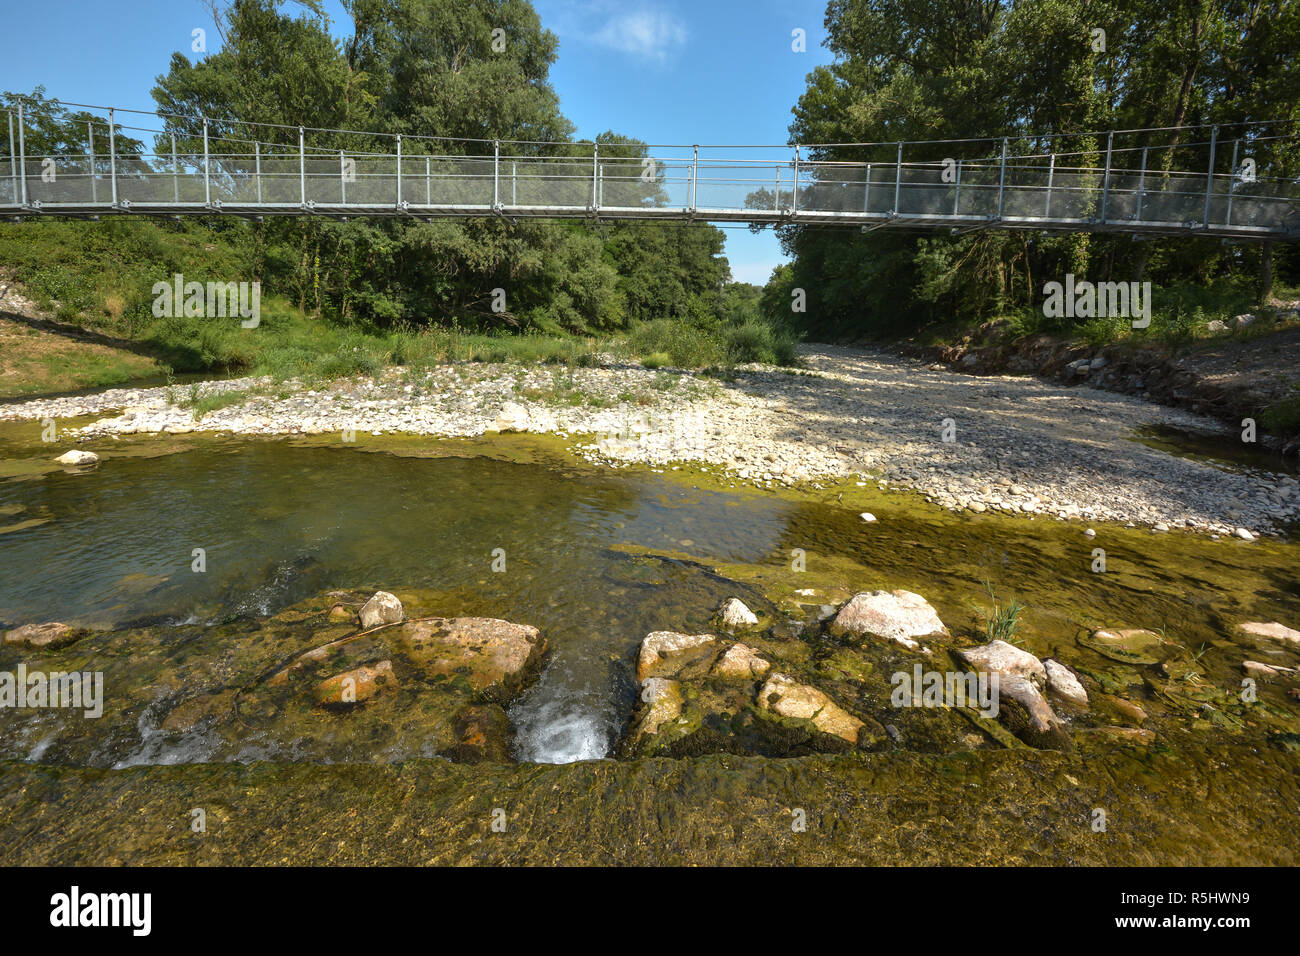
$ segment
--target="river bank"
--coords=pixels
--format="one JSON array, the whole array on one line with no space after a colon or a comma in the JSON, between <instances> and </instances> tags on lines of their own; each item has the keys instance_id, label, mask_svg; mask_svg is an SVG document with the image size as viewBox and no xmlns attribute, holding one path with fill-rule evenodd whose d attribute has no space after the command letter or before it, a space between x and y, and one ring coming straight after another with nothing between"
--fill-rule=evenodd
<instances>
[{"instance_id":1,"label":"river bank","mask_svg":"<svg viewBox=\"0 0 1300 956\"><path fill-rule=\"evenodd\" d=\"M803 346L800 371L749 365L724 378L630 365L585 368L476 364L413 371L400 369L314 387L265 379L236 379L186 387L108 390L98 394L0 404L0 420L78 422L57 434L57 449L137 434L336 435L340 441L395 432L458 438L498 431L549 433L572 442L585 458L614 466L639 462L666 469L697 463L722 470L736 482L767 488L848 478L919 491L938 506L973 513L995 511L1051 520L1114 521L1165 531L1176 529L1243 537L1280 532L1300 516L1300 487L1294 477L1253 469L1227 470L1141 444L1140 430L1161 426L1214 436L1222 430L1212 419L1107 391L1008 375L973 377L917 361L859 349Z\"/></svg>"}]
</instances>

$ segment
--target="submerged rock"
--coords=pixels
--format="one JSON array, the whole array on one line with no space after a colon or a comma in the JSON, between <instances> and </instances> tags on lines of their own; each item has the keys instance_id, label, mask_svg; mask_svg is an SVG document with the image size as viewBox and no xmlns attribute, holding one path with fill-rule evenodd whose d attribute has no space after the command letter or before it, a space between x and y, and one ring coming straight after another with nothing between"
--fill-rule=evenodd
<instances>
[{"instance_id":1,"label":"submerged rock","mask_svg":"<svg viewBox=\"0 0 1300 956\"><path fill-rule=\"evenodd\" d=\"M1098 630L1086 637L1079 638L1079 643L1112 660L1132 665L1150 665L1159 663L1164 655L1164 641L1158 633L1143 629L1118 629L1114 630Z\"/></svg>"},{"instance_id":2,"label":"submerged rock","mask_svg":"<svg viewBox=\"0 0 1300 956\"><path fill-rule=\"evenodd\" d=\"M1149 715L1141 706L1134 702L1120 697L1107 695L1102 699L1125 717L1139 724L1149 719Z\"/></svg>"},{"instance_id":3,"label":"submerged rock","mask_svg":"<svg viewBox=\"0 0 1300 956\"><path fill-rule=\"evenodd\" d=\"M489 692L500 700L513 695L522 685L527 675L539 666L547 644L537 628L492 618L436 618L425 621L408 622L401 627L401 641L411 660L429 676L463 677L474 692Z\"/></svg>"},{"instance_id":4,"label":"submerged rock","mask_svg":"<svg viewBox=\"0 0 1300 956\"><path fill-rule=\"evenodd\" d=\"M186 732L193 729L201 723L208 720L220 721L231 716L231 710L237 691L230 689L215 693L203 694L184 700L170 712L160 725L165 732Z\"/></svg>"},{"instance_id":5,"label":"submerged rock","mask_svg":"<svg viewBox=\"0 0 1300 956\"><path fill-rule=\"evenodd\" d=\"M745 604L735 597L728 599L718 611L717 618L722 627L727 630L733 631L758 625L758 618Z\"/></svg>"},{"instance_id":6,"label":"submerged rock","mask_svg":"<svg viewBox=\"0 0 1300 956\"><path fill-rule=\"evenodd\" d=\"M831 633L837 636L872 636L893 641L913 650L921 647L916 638L939 634L947 634L947 630L931 605L920 595L904 590L878 591L857 593L842 607L828 626Z\"/></svg>"},{"instance_id":7,"label":"submerged rock","mask_svg":"<svg viewBox=\"0 0 1300 956\"><path fill-rule=\"evenodd\" d=\"M363 628L368 629L381 625L401 622L404 618L404 610L400 600L390 592L378 591L365 603L360 612L360 621Z\"/></svg>"},{"instance_id":8,"label":"submerged rock","mask_svg":"<svg viewBox=\"0 0 1300 956\"><path fill-rule=\"evenodd\" d=\"M1074 672L1055 660L1049 659L1043 662L1046 670L1048 689L1063 699L1081 708L1087 709L1089 703L1087 694Z\"/></svg>"},{"instance_id":9,"label":"submerged rock","mask_svg":"<svg viewBox=\"0 0 1300 956\"><path fill-rule=\"evenodd\" d=\"M638 657L636 679L640 683L651 677L695 678L707 674L720 649L718 638L713 634L690 635L668 631L656 631L647 635L641 645Z\"/></svg>"},{"instance_id":10,"label":"submerged rock","mask_svg":"<svg viewBox=\"0 0 1300 956\"><path fill-rule=\"evenodd\" d=\"M1270 680L1278 676L1280 672L1275 668L1263 663L1251 660L1244 660L1241 666L1244 673L1251 677L1264 680Z\"/></svg>"},{"instance_id":11,"label":"submerged rock","mask_svg":"<svg viewBox=\"0 0 1300 956\"><path fill-rule=\"evenodd\" d=\"M391 661L383 660L373 666L362 666L330 677L318 683L315 688L316 703L327 706L349 706L370 700L382 693L398 689Z\"/></svg>"},{"instance_id":12,"label":"submerged rock","mask_svg":"<svg viewBox=\"0 0 1300 956\"><path fill-rule=\"evenodd\" d=\"M713 666L710 675L725 679L758 680L764 678L770 670L771 664L757 653L755 649L742 643L736 643L727 649Z\"/></svg>"},{"instance_id":13,"label":"submerged rock","mask_svg":"<svg viewBox=\"0 0 1300 956\"><path fill-rule=\"evenodd\" d=\"M1278 622L1247 622L1239 625L1240 629L1246 633L1255 636L1266 637L1293 642L1300 642L1300 631L1285 626Z\"/></svg>"},{"instance_id":14,"label":"submerged rock","mask_svg":"<svg viewBox=\"0 0 1300 956\"><path fill-rule=\"evenodd\" d=\"M343 621L355 623L357 620L357 615L348 607L344 604L340 603L336 603L330 609L327 616L330 621Z\"/></svg>"},{"instance_id":15,"label":"submerged rock","mask_svg":"<svg viewBox=\"0 0 1300 956\"><path fill-rule=\"evenodd\" d=\"M503 708L496 704L472 705L457 713L453 726L458 741L446 755L456 762L469 763L489 762L494 763L506 763L510 761L510 725L508 716Z\"/></svg>"},{"instance_id":16,"label":"submerged rock","mask_svg":"<svg viewBox=\"0 0 1300 956\"><path fill-rule=\"evenodd\" d=\"M758 692L758 707L784 717L810 720L823 733L839 737L853 744L858 742L859 733L865 726L864 722L853 716L834 703L825 693L813 687L795 682L792 678L779 674L773 674Z\"/></svg>"},{"instance_id":17,"label":"submerged rock","mask_svg":"<svg viewBox=\"0 0 1300 956\"><path fill-rule=\"evenodd\" d=\"M59 622L48 622L40 624L29 624L8 631L4 637L5 643L34 649L54 649L72 643L85 633L84 630Z\"/></svg>"}]
</instances>

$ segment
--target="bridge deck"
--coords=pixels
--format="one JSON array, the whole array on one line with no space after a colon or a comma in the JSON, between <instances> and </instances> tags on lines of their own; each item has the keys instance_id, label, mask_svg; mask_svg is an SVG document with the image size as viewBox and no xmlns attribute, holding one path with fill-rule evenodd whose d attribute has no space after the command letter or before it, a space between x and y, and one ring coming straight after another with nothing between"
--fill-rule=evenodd
<instances>
[{"instance_id":1,"label":"bridge deck","mask_svg":"<svg viewBox=\"0 0 1300 956\"><path fill-rule=\"evenodd\" d=\"M902 143L893 162L831 162L802 160L797 146L789 159L702 155L699 147L665 147L662 157L628 158L589 144L487 144L490 155L402 154L400 139L394 153L308 148L302 130L297 144L211 138L202 120L202 138L183 138L190 151L177 151L177 133L154 131L156 153L124 153L114 142L121 134L110 110L109 136L88 129L85 155L32 156L25 153L22 115L6 159L0 157L0 216L223 215L243 216L584 218L826 224L864 228L1017 229L1212 236L1253 240L1300 238L1300 182L1247 176L1236 169L1237 145L1228 172L1216 171L1214 142L1208 144L1209 165L1202 173L1149 168L1143 146L1140 168L1116 168L1121 156L1132 167L1136 150L1077 153L1008 155L978 158L905 163ZM1066 165L1105 156L1104 165ZM415 149L440 148L413 136ZM528 155L502 155L501 146L517 148ZM559 150L565 155L535 155L539 149Z\"/></svg>"}]
</instances>

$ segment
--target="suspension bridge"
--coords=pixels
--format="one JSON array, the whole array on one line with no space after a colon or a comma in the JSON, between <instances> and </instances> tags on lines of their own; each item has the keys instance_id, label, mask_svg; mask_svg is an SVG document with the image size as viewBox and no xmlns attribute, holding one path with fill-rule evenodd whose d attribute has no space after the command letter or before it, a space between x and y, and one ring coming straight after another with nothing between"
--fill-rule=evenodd
<instances>
[{"instance_id":1,"label":"suspension bridge","mask_svg":"<svg viewBox=\"0 0 1300 956\"><path fill-rule=\"evenodd\" d=\"M48 101L25 107L20 100L7 108L8 156L0 159L0 215L6 218L136 216L482 217L708 221L759 224L823 224L878 229L1091 231L1148 235L1197 235L1251 241L1300 239L1300 181L1257 166L1253 154L1296 134L1269 135L1268 124L1105 131L1099 133L886 143L759 146L635 146L593 143L474 140L261 124ZM49 132L34 122L42 106L97 111L54 148L41 150ZM122 116L152 116L162 128L129 125Z\"/></svg>"}]
</instances>

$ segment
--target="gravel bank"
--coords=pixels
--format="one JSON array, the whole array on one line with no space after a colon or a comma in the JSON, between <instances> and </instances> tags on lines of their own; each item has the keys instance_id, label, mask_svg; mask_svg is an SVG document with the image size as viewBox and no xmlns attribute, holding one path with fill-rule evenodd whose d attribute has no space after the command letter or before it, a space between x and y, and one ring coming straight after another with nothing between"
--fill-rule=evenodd
<instances>
[{"instance_id":1,"label":"gravel bank","mask_svg":"<svg viewBox=\"0 0 1300 956\"><path fill-rule=\"evenodd\" d=\"M140 433L205 431L238 434L414 433L445 436L476 436L493 429L547 432L574 439L581 455L611 465L705 463L729 469L738 479L764 487L848 477L918 490L942 507L1085 520L1113 520L1164 529L1186 528L1220 534L1267 533L1300 516L1300 488L1293 477L1260 472L1234 474L1132 441L1135 428L1158 424L1211 431L1219 427L1206 418L1110 392L1011 376L970 377L937 366L857 349L817 346L803 349L804 371L745 368L728 384L689 373L622 367L579 369L482 365L447 367L416 373L400 370L316 389L250 378L208 383L196 390L205 399L227 392L244 392L243 400L194 419L189 388L121 389L83 396L0 405L0 420L105 416L76 432L78 439Z\"/></svg>"}]
</instances>

